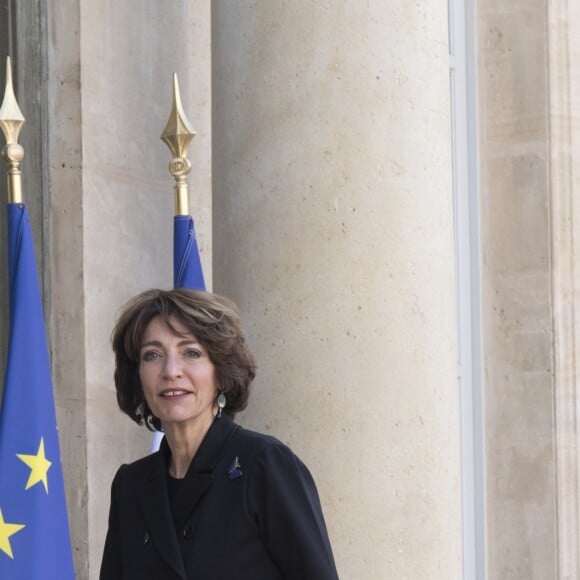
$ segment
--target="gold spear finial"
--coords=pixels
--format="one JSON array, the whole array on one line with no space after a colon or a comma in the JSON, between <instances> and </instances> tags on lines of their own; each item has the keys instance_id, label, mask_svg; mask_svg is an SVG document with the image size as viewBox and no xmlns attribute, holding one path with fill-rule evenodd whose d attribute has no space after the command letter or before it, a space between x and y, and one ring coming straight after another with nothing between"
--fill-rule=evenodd
<instances>
[{"instance_id":1,"label":"gold spear finial","mask_svg":"<svg viewBox=\"0 0 580 580\"><path fill-rule=\"evenodd\" d=\"M6 81L5 92L2 104L0 107L0 128L6 139L6 144L2 149L1 153L7 162L10 168L7 175L8 179L8 199L9 203L22 203L22 194L21 173L19 167L24 155L24 149L18 143L18 138L21 128L25 121L25 119L18 105L14 92L12 80L11 62L10 57L7 57L6 64Z\"/></svg>"},{"instance_id":2,"label":"gold spear finial","mask_svg":"<svg viewBox=\"0 0 580 580\"><path fill-rule=\"evenodd\" d=\"M196 133L184 113L181 101L177 76L174 72L173 79L173 103L171 113L161 137L168 146L173 157L169 164L169 170L175 179L175 215L188 215L188 185L185 179L191 170L191 164L186 156L189 145Z\"/></svg>"}]
</instances>

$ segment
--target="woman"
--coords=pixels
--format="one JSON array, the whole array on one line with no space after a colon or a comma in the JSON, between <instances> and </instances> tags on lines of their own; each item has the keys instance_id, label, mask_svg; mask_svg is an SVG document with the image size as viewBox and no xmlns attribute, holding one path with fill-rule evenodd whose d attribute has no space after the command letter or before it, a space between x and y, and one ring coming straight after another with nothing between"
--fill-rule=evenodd
<instances>
[{"instance_id":1,"label":"woman","mask_svg":"<svg viewBox=\"0 0 580 580\"><path fill-rule=\"evenodd\" d=\"M254 358L246 345L234 303L211 293L183 290L148 290L126 304L113 331L112 341L116 359L115 382L119 407L136 422L165 431L160 451L119 469L112 484L109 524L100 573L101 580L193 579L210 580L334 580L338 578L316 488L308 469L287 447L274 438L245 430L233 421L234 414L245 408L255 371Z\"/></svg>"}]
</instances>

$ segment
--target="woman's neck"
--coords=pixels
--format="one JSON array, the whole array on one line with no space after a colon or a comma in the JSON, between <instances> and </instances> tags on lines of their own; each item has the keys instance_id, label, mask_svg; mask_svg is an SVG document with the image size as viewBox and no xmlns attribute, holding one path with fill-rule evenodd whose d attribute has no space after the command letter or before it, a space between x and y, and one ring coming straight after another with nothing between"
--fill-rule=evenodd
<instances>
[{"instance_id":1,"label":"woman's neck","mask_svg":"<svg viewBox=\"0 0 580 580\"><path fill-rule=\"evenodd\" d=\"M173 423L163 426L168 445L171 451L171 460L169 468L169 474L173 477L179 479L185 477L191 463L213 421L213 416L208 419L200 420L190 423Z\"/></svg>"}]
</instances>

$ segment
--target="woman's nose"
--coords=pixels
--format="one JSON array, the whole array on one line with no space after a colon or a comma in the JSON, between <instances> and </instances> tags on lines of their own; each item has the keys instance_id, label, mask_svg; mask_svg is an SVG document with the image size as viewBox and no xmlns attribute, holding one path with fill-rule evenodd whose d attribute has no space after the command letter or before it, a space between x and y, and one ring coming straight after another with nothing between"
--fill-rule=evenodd
<instances>
[{"instance_id":1,"label":"woman's nose","mask_svg":"<svg viewBox=\"0 0 580 580\"><path fill-rule=\"evenodd\" d=\"M165 358L165 363L163 368L165 377L170 379L176 377L182 376L182 368L181 359L179 356L171 354L167 354Z\"/></svg>"}]
</instances>

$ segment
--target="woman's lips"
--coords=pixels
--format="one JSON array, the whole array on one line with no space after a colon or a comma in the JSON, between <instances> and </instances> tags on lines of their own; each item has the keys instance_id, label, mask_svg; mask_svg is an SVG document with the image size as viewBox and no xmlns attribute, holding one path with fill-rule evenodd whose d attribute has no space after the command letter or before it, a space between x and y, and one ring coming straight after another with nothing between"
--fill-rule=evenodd
<instances>
[{"instance_id":1,"label":"woman's lips","mask_svg":"<svg viewBox=\"0 0 580 580\"><path fill-rule=\"evenodd\" d=\"M189 391L181 389L168 389L168 390L161 391L160 396L164 398L173 398L180 397L191 394Z\"/></svg>"}]
</instances>

